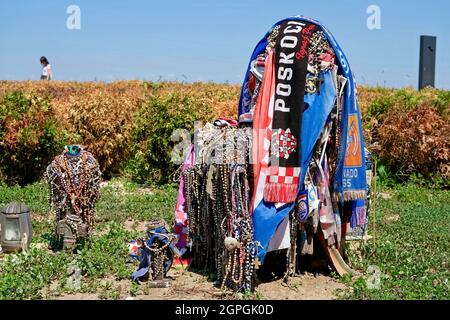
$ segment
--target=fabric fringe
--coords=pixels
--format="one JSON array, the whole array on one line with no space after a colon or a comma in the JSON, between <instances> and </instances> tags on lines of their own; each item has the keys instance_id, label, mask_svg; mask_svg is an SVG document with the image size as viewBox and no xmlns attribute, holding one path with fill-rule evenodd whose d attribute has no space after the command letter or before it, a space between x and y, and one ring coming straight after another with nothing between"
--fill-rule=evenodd
<instances>
[{"instance_id":1,"label":"fabric fringe","mask_svg":"<svg viewBox=\"0 0 450 320\"><path fill-rule=\"evenodd\" d=\"M266 183L264 189L264 200L267 202L271 202L275 203L279 202L284 203L290 203L295 201L297 196L298 186L295 184L271 183Z\"/></svg>"},{"instance_id":2,"label":"fabric fringe","mask_svg":"<svg viewBox=\"0 0 450 320\"><path fill-rule=\"evenodd\" d=\"M343 200L346 201L351 201L361 199L366 199L367 195L365 190L361 190L355 191L357 190L353 190L351 191L344 191L343 196ZM333 195L333 201L338 202L342 202L342 192L334 192Z\"/></svg>"}]
</instances>

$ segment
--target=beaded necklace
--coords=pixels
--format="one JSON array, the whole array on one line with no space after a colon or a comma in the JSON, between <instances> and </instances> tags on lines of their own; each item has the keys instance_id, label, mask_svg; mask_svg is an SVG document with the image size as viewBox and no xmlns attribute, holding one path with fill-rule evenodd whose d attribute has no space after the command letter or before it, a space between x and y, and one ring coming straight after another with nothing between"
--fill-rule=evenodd
<instances>
[{"instance_id":1,"label":"beaded necklace","mask_svg":"<svg viewBox=\"0 0 450 320\"><path fill-rule=\"evenodd\" d=\"M100 170L98 163L91 153L80 148L79 155L70 155L65 151L54 159L47 168L45 173L45 177L49 185L50 192L49 197L49 202L52 209L56 214L56 221L64 220L76 236L78 230L77 225L83 223L87 225L88 230L93 227L95 210L94 207L99 195Z\"/></svg>"},{"instance_id":2,"label":"beaded necklace","mask_svg":"<svg viewBox=\"0 0 450 320\"><path fill-rule=\"evenodd\" d=\"M226 286L236 291L241 290L252 290L255 253L253 237L253 224L251 215L249 211L250 193L247 171L250 167L246 162L250 153L251 130L240 130L233 128L216 128L207 125L199 130L201 139L198 143L200 147L196 164L184 173L189 235L191 239L194 253L194 257L192 263L194 267L213 268L217 273L216 282L220 287ZM225 248L225 239L231 239L236 245L232 248ZM222 161L211 161L211 155L216 160Z\"/></svg>"}]
</instances>

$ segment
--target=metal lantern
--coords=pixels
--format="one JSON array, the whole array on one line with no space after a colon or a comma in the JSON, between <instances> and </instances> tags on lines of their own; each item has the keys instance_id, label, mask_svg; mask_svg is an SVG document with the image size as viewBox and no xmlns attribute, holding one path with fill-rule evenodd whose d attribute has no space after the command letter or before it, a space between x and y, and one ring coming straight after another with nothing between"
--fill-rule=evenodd
<instances>
[{"instance_id":1,"label":"metal lantern","mask_svg":"<svg viewBox=\"0 0 450 320\"><path fill-rule=\"evenodd\" d=\"M9 251L24 250L28 248L31 242L32 234L32 227L29 209L24 203L12 202L1 210L0 217L0 243L3 251L7 252Z\"/></svg>"}]
</instances>

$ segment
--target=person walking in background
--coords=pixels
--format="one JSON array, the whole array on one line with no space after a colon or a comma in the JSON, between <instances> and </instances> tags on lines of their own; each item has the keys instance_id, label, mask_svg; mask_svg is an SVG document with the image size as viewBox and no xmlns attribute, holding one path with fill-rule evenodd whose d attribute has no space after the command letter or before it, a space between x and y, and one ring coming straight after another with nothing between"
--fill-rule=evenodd
<instances>
[{"instance_id":1,"label":"person walking in background","mask_svg":"<svg viewBox=\"0 0 450 320\"><path fill-rule=\"evenodd\" d=\"M48 60L45 56L43 56L40 58L40 62L43 68L42 71L40 79L43 80L51 80L52 76L52 71L51 66Z\"/></svg>"}]
</instances>

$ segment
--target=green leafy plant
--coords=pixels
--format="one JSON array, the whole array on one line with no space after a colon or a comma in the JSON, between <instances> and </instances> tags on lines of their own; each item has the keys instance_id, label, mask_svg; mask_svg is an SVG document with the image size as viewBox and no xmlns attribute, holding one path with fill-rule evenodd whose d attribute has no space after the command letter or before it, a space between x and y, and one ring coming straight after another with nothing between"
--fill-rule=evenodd
<instances>
[{"instance_id":1,"label":"green leafy plant","mask_svg":"<svg viewBox=\"0 0 450 320\"><path fill-rule=\"evenodd\" d=\"M99 161L104 178L108 179L122 172L141 183L163 184L174 180L175 166L169 161L173 143L170 138L174 129L187 129L191 131L195 120L207 121L219 116L236 117L240 86L227 84L125 81L106 83L51 82L27 81L20 82L2 81L0 85L0 124L0 180L23 185L39 178L43 168L61 148L61 140L83 144ZM358 91L360 107L362 113L365 141L371 152L379 156L381 163L387 167L396 181L408 181L408 176L415 172L422 174L425 180L433 180L436 187L448 187L449 167L446 141L449 119L450 91L434 89L416 90L412 88L395 89L359 86ZM68 139L63 139L67 133L71 134Z\"/></svg>"},{"instance_id":2,"label":"green leafy plant","mask_svg":"<svg viewBox=\"0 0 450 320\"><path fill-rule=\"evenodd\" d=\"M33 94L26 94L21 91L14 91L4 95L0 102L0 175L9 184L13 184L17 183L23 185L38 180L42 174L46 166L56 154L60 152L65 143L69 140L69 136L67 132L59 128L53 109L47 98L38 96Z\"/></svg>"},{"instance_id":3,"label":"green leafy plant","mask_svg":"<svg viewBox=\"0 0 450 320\"><path fill-rule=\"evenodd\" d=\"M88 240L78 245L75 251L63 251L53 252L48 249L49 244L54 234L54 216L48 212L48 188L44 183L40 182L28 185L22 188L18 186L9 187L0 183L0 206L2 207L13 200L22 201L28 204L31 210L33 231L33 238L30 251L26 254L6 254L0 257L0 299L39 299L57 296L63 294L72 294L77 291L83 293L101 293L100 279L107 278L112 282L128 279L137 266L128 262L128 240L141 236L144 231L143 222L154 216L165 214L166 221L171 223L172 215L172 204L176 196L176 190L171 187L160 189L153 189L151 193L132 182L121 180L114 180L112 184L124 184L125 193L115 192L114 187L106 187L101 189L102 195L97 206L96 228ZM73 264L80 268L82 277L80 289L74 290L66 287L68 266ZM141 227L133 230L127 230L124 226L126 220L131 218L140 223ZM106 298L111 299L120 298L120 292L124 293L126 289L115 286Z\"/></svg>"},{"instance_id":4,"label":"green leafy plant","mask_svg":"<svg viewBox=\"0 0 450 320\"><path fill-rule=\"evenodd\" d=\"M132 133L132 152L133 156L129 159L127 166L127 170L137 181L160 184L164 184L171 181L171 177L178 166L172 163L171 157L171 153L173 145L171 138L175 130L180 129L185 129L192 132L195 121L204 121L212 119L212 113L208 105L205 101L195 99L188 94L182 94L174 93L163 97L155 96L150 97L149 101L140 109L135 119L135 127Z\"/></svg>"},{"instance_id":5,"label":"green leafy plant","mask_svg":"<svg viewBox=\"0 0 450 320\"><path fill-rule=\"evenodd\" d=\"M450 299L450 288L449 283L450 273L448 256L450 239L450 195L448 191L444 190L422 188L415 184L409 183L389 188L382 185L381 192L392 194L392 198L377 198L377 208L370 219L376 219L376 231L373 227L373 222L369 223L369 234L374 237L362 246L360 255L350 255L353 267L359 270L363 275L354 279L350 283L350 288L340 293L341 298L352 299ZM369 266L376 266L379 270L380 284L377 288L368 286L371 275L367 273Z\"/></svg>"},{"instance_id":6,"label":"green leafy plant","mask_svg":"<svg viewBox=\"0 0 450 320\"><path fill-rule=\"evenodd\" d=\"M393 175L389 169L385 166L383 165L379 165L377 168L377 173L376 178L380 183L385 185L388 186L393 186L395 183L395 179Z\"/></svg>"}]
</instances>

